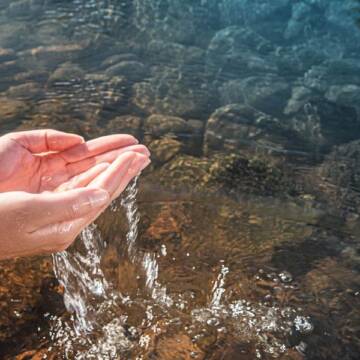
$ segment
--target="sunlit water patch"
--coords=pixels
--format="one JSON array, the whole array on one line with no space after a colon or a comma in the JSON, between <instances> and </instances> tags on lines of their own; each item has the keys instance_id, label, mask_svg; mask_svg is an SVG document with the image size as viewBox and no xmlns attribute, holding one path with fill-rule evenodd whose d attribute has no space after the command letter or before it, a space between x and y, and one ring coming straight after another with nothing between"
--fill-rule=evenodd
<instances>
[{"instance_id":1,"label":"sunlit water patch","mask_svg":"<svg viewBox=\"0 0 360 360\"><path fill-rule=\"evenodd\" d=\"M165 329L170 333L178 331L179 325L195 346L212 332L223 334L232 334L233 339L243 342L254 344L257 358L261 359L264 355L276 358L287 351L290 345L289 338L296 332L309 335L313 329L312 321L304 315L301 309L264 301L253 302L245 299L230 299L226 285L226 278L231 269L220 260L219 272L208 292L208 301L205 307L193 306L184 293L171 294L159 279L159 256L167 257L166 245L162 245L160 253L141 251L136 242L139 224L141 220L136 201L137 179L130 184L120 202L112 205L112 211L116 213L120 210L119 206L124 209L128 223L128 230L124 238L130 261L139 268L139 278L142 272L144 279L142 288L136 297L125 296L116 290L106 279L101 267L102 252L107 245L102 238L100 230L93 224L81 233L81 242L83 249L58 253L53 256L55 273L60 283L64 288L64 303L71 316L67 319L57 316L50 316L52 346L47 350L51 352L55 348L62 352L66 358L83 359L113 359L125 354L137 354L137 359L143 359L155 337ZM292 276L287 272L268 275L262 269L254 280L265 277L277 282L281 289L291 288ZM138 306L140 328L129 325L128 318L133 306ZM192 358L198 358L197 351L192 351ZM306 347L306 343L302 342L302 348ZM196 302L194 295L192 301Z\"/></svg>"}]
</instances>

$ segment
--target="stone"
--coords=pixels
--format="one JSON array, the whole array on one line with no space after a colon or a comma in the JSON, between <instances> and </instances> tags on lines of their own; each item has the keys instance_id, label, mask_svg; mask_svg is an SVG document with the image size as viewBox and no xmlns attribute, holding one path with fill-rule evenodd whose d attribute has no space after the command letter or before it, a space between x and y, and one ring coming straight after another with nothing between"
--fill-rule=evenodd
<instances>
[{"instance_id":1,"label":"stone","mask_svg":"<svg viewBox=\"0 0 360 360\"><path fill-rule=\"evenodd\" d=\"M175 134L189 133L191 128L190 127L185 120L179 117L169 116L157 114L154 114L145 119L144 126L144 131L149 134L155 137L160 137L166 134Z\"/></svg>"},{"instance_id":2,"label":"stone","mask_svg":"<svg viewBox=\"0 0 360 360\"><path fill-rule=\"evenodd\" d=\"M246 75L250 72L248 64L252 64L253 69L264 72L268 70L270 65L266 65L263 70L257 64L266 63L266 55L270 53L273 49L272 44L264 38L249 28L237 26L231 26L217 32L211 40L208 47L206 57L206 70L212 76L228 78L238 78L240 74Z\"/></svg>"},{"instance_id":3,"label":"stone","mask_svg":"<svg viewBox=\"0 0 360 360\"><path fill-rule=\"evenodd\" d=\"M19 52L19 57L22 58L22 62L26 64L33 64L35 69L38 62L46 64L46 68L50 68L51 69L55 68L61 64L68 63L77 59L79 55L85 48L85 44L75 43L62 43L56 45L40 46L29 49ZM26 33L26 30L23 31Z\"/></svg>"},{"instance_id":4,"label":"stone","mask_svg":"<svg viewBox=\"0 0 360 360\"><path fill-rule=\"evenodd\" d=\"M123 54L118 54L112 55L108 57L101 63L101 67L106 68L108 68L119 63L123 61L137 61L138 59L136 55L131 53L127 53Z\"/></svg>"},{"instance_id":5,"label":"stone","mask_svg":"<svg viewBox=\"0 0 360 360\"><path fill-rule=\"evenodd\" d=\"M259 76L244 78L246 79L231 80L225 83L220 87L221 105L224 105L237 103L250 105L259 110L276 116L282 114L283 110L290 95L290 89L288 83L282 78L275 76L268 75L266 76Z\"/></svg>"},{"instance_id":6,"label":"stone","mask_svg":"<svg viewBox=\"0 0 360 360\"><path fill-rule=\"evenodd\" d=\"M346 206L347 211L352 210L356 215L358 212L358 206L360 206L360 200L358 194L358 190L360 187L360 140L356 140L345 144L334 147L331 153L327 155L324 162L317 169L319 175L322 179L326 179L325 184L330 183L331 187L324 186L324 190L328 197L337 203L337 206Z\"/></svg>"},{"instance_id":7,"label":"stone","mask_svg":"<svg viewBox=\"0 0 360 360\"><path fill-rule=\"evenodd\" d=\"M217 104L216 91L214 86L208 83L201 73L197 74L196 82L193 73L185 72L186 67L182 68L161 66L154 69L151 77L146 81L133 84L132 92L132 103L140 110L148 114L154 114L159 113L174 116L201 118L208 115Z\"/></svg>"},{"instance_id":8,"label":"stone","mask_svg":"<svg viewBox=\"0 0 360 360\"><path fill-rule=\"evenodd\" d=\"M295 86L292 90L292 95L287 104L284 110L284 114L289 115L294 114L298 112L303 109L306 104L311 100L316 98L316 95L309 89L305 87L301 86Z\"/></svg>"},{"instance_id":9,"label":"stone","mask_svg":"<svg viewBox=\"0 0 360 360\"><path fill-rule=\"evenodd\" d=\"M25 83L20 85L12 86L8 89L6 93L8 97L19 99L30 99L35 100L43 97L44 95L44 91L40 86L40 85L34 82L27 82Z\"/></svg>"},{"instance_id":10,"label":"stone","mask_svg":"<svg viewBox=\"0 0 360 360\"><path fill-rule=\"evenodd\" d=\"M41 13L42 7L44 3L44 0L19 0L11 2L6 12L8 16L13 17L28 17L37 16Z\"/></svg>"},{"instance_id":11,"label":"stone","mask_svg":"<svg viewBox=\"0 0 360 360\"><path fill-rule=\"evenodd\" d=\"M270 141L272 137L276 138L276 134L280 131L280 126L278 120L255 109L246 105L235 104L231 104L226 106L218 108L210 117L206 126L204 140L204 153L207 154L212 151L221 150L232 150L251 146L262 141Z\"/></svg>"},{"instance_id":12,"label":"stone","mask_svg":"<svg viewBox=\"0 0 360 360\"><path fill-rule=\"evenodd\" d=\"M10 49L2 48L0 46L0 63L10 61L15 59L16 58L16 54L14 50Z\"/></svg>"},{"instance_id":13,"label":"stone","mask_svg":"<svg viewBox=\"0 0 360 360\"><path fill-rule=\"evenodd\" d=\"M62 44L66 44L68 40L68 35L67 37L66 31L63 24L59 21L54 21L48 20L50 21L45 21L40 23L36 29L36 37L34 43L35 47L41 45L46 47L49 46L53 46L57 44L61 45Z\"/></svg>"},{"instance_id":14,"label":"stone","mask_svg":"<svg viewBox=\"0 0 360 360\"><path fill-rule=\"evenodd\" d=\"M249 77L242 82L242 90L245 101L245 103L263 112L276 116L282 114L290 95L290 88L288 83L285 79L275 76L267 75L269 76L255 77Z\"/></svg>"},{"instance_id":15,"label":"stone","mask_svg":"<svg viewBox=\"0 0 360 360\"><path fill-rule=\"evenodd\" d=\"M162 165L170 160L180 153L182 146L181 142L171 138L166 137L162 139L155 140L149 144L149 149L151 153L151 157L155 165Z\"/></svg>"},{"instance_id":16,"label":"stone","mask_svg":"<svg viewBox=\"0 0 360 360\"><path fill-rule=\"evenodd\" d=\"M126 77L129 81L134 82L140 81L144 79L147 75L147 70L144 64L138 61L122 61L117 64L110 66L105 72L106 75L110 77L117 76L122 76Z\"/></svg>"},{"instance_id":17,"label":"stone","mask_svg":"<svg viewBox=\"0 0 360 360\"><path fill-rule=\"evenodd\" d=\"M28 28L24 22L18 21L7 21L0 24L0 47L5 48L10 48L14 46L15 43L18 48L19 47L26 43L26 36Z\"/></svg>"},{"instance_id":18,"label":"stone","mask_svg":"<svg viewBox=\"0 0 360 360\"><path fill-rule=\"evenodd\" d=\"M2 96L1 98L0 96L0 123L3 124L7 122L9 122L15 119L20 117L21 115L25 113L28 108L27 104L24 101L12 99L7 97Z\"/></svg>"},{"instance_id":19,"label":"stone","mask_svg":"<svg viewBox=\"0 0 360 360\"><path fill-rule=\"evenodd\" d=\"M112 133L123 133L130 134L136 137L140 137L142 134L142 129L143 119L139 117L131 115L125 115L121 116L118 116L108 122L106 126L106 132L111 134Z\"/></svg>"},{"instance_id":20,"label":"stone","mask_svg":"<svg viewBox=\"0 0 360 360\"><path fill-rule=\"evenodd\" d=\"M288 40L295 38L299 36L304 36L305 34L303 33L305 28L311 26L311 22L313 15L316 10L308 4L304 3L295 3L292 7L292 16L288 23L284 34L284 38Z\"/></svg>"},{"instance_id":21,"label":"stone","mask_svg":"<svg viewBox=\"0 0 360 360\"><path fill-rule=\"evenodd\" d=\"M325 95L325 98L330 101L339 104L360 108L360 85L349 84L347 85L336 85L330 86L328 90Z\"/></svg>"},{"instance_id":22,"label":"stone","mask_svg":"<svg viewBox=\"0 0 360 360\"><path fill-rule=\"evenodd\" d=\"M224 106L230 104L244 104L245 100L244 95L242 89L242 79L239 79L235 80L231 80L226 82L219 88L219 92L221 101L221 105Z\"/></svg>"},{"instance_id":23,"label":"stone","mask_svg":"<svg viewBox=\"0 0 360 360\"><path fill-rule=\"evenodd\" d=\"M49 85L55 85L60 84L63 82L77 82L81 80L84 76L84 72L80 67L79 65L68 62L66 62L57 68L50 76L48 81Z\"/></svg>"},{"instance_id":24,"label":"stone","mask_svg":"<svg viewBox=\"0 0 360 360\"><path fill-rule=\"evenodd\" d=\"M245 0L241 1L235 0L223 0L219 2L219 7L222 23L226 25L240 25L246 22L252 24L258 25L267 21L281 17L284 12L286 16L290 9L291 0L280 0L274 1L260 0L255 2L251 0Z\"/></svg>"},{"instance_id":25,"label":"stone","mask_svg":"<svg viewBox=\"0 0 360 360\"><path fill-rule=\"evenodd\" d=\"M150 359L155 357L159 359L159 360L176 359L191 360L195 356L192 354L196 354L196 359L200 360L204 360L205 354L192 340L188 335L183 334L179 333L172 336L166 335L159 336L159 337L155 343L156 344L155 348L147 352L146 358Z\"/></svg>"},{"instance_id":26,"label":"stone","mask_svg":"<svg viewBox=\"0 0 360 360\"><path fill-rule=\"evenodd\" d=\"M147 52L151 60L153 59L156 63L163 62L167 64L175 64L178 66L191 66L190 72L195 70L196 68L198 72L203 72L203 67L205 60L205 56L206 52L202 48L194 46L185 46L181 44L173 42L166 42L159 40L153 39L147 46Z\"/></svg>"},{"instance_id":27,"label":"stone","mask_svg":"<svg viewBox=\"0 0 360 360\"><path fill-rule=\"evenodd\" d=\"M177 191L186 189L192 193L198 193L217 194L220 192L233 196L243 193L251 193L265 196L277 194L290 195L296 194L296 190L300 183L300 179L294 179L291 174L291 169L282 166L269 157L264 157L235 153L217 154L199 158L188 155L180 154L174 157L157 170L151 175L165 187Z\"/></svg>"},{"instance_id":28,"label":"stone","mask_svg":"<svg viewBox=\"0 0 360 360\"><path fill-rule=\"evenodd\" d=\"M357 114L356 108L331 102L321 98L319 99L311 100L306 103L302 111L289 119L289 125L303 140L319 150L328 151L332 146L344 143L358 138L360 131L360 121Z\"/></svg>"},{"instance_id":29,"label":"stone","mask_svg":"<svg viewBox=\"0 0 360 360\"><path fill-rule=\"evenodd\" d=\"M27 71L21 72L15 75L14 79L18 82L26 82L31 81L29 82L35 81L33 82L43 83L47 81L49 75L47 71L35 70L31 70Z\"/></svg>"},{"instance_id":30,"label":"stone","mask_svg":"<svg viewBox=\"0 0 360 360\"><path fill-rule=\"evenodd\" d=\"M306 87L324 94L327 92L330 86L339 85L360 85L360 66L358 61L352 58L347 59L331 60L322 63L321 65L313 66L304 74L303 83Z\"/></svg>"},{"instance_id":31,"label":"stone","mask_svg":"<svg viewBox=\"0 0 360 360\"><path fill-rule=\"evenodd\" d=\"M218 0L200 0L176 2L172 0L165 3L154 4L152 0L143 0L136 8L134 16L134 24L139 31L148 39L160 38L163 41L175 42L186 45L203 45L207 43L209 34L208 29L214 26L218 23Z\"/></svg>"}]
</instances>

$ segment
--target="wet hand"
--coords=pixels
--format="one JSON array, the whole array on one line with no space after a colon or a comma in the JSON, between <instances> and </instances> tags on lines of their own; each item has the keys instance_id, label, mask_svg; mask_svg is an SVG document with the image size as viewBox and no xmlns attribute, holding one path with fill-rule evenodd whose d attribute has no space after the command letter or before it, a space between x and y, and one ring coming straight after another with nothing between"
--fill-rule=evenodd
<instances>
[{"instance_id":1,"label":"wet hand","mask_svg":"<svg viewBox=\"0 0 360 360\"><path fill-rule=\"evenodd\" d=\"M61 251L67 248L81 231L85 227L97 218L116 197L120 195L130 181L150 163L148 150L143 145L136 145L136 139L126 135L115 135L84 143L82 139L73 135L55 132L53 136L67 139L64 143L44 154L43 150L52 148L47 144L37 148L34 144L20 142L20 146L14 139L6 137L0 138L0 166L2 170L5 163L10 167L0 174L0 189L11 189L0 194L0 215L3 220L0 225L0 259ZM42 177L50 176L53 180L44 183ZM27 162L37 165L37 169L31 169ZM17 174L15 168L25 176L24 178ZM10 157L9 149L14 150ZM30 175L36 178L25 178ZM109 140L108 144L103 139Z\"/></svg>"},{"instance_id":2,"label":"wet hand","mask_svg":"<svg viewBox=\"0 0 360 360\"><path fill-rule=\"evenodd\" d=\"M106 136L85 142L81 136L52 130L37 130L7 134L0 138L0 192L11 191L24 191L34 193L46 191L53 191L59 188L64 189L63 184L73 181L77 182L79 176L83 178L88 171L90 177L97 173L93 168L99 164L110 164L121 154L127 151L134 151L149 157L149 151L142 145L138 145L138 141L133 136L120 134ZM102 170L101 165L96 170Z\"/></svg>"}]
</instances>

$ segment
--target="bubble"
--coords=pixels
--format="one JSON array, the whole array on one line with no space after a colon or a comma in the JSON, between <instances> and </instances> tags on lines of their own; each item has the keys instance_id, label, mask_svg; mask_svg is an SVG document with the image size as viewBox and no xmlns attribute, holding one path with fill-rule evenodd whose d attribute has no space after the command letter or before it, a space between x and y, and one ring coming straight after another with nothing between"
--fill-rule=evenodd
<instances>
[{"instance_id":1,"label":"bubble","mask_svg":"<svg viewBox=\"0 0 360 360\"><path fill-rule=\"evenodd\" d=\"M296 330L300 332L302 334L308 334L312 332L314 328L313 324L311 324L311 323L307 317L301 316L297 316L294 321L294 325Z\"/></svg>"},{"instance_id":2,"label":"bubble","mask_svg":"<svg viewBox=\"0 0 360 360\"><path fill-rule=\"evenodd\" d=\"M279 273L279 277L282 282L285 283L289 283L293 281L293 277L292 276L289 272L285 271L282 271L284 272Z\"/></svg>"}]
</instances>

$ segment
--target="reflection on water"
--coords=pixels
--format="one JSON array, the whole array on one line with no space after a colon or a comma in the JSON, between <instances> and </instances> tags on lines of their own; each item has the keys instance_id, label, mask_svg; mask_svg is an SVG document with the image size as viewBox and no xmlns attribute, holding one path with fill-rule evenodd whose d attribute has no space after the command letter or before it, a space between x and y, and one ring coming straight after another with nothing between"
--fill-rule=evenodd
<instances>
[{"instance_id":1,"label":"reflection on water","mask_svg":"<svg viewBox=\"0 0 360 360\"><path fill-rule=\"evenodd\" d=\"M210 359L344 359L359 359L360 293L359 197L360 181L360 31L356 25L358 0L197 0L191 1L169 0L1 0L0 11L0 132L49 127L79 133L87 138L118 132L132 133L151 148L153 164L101 218L66 252L54 255L54 270L50 258L17 259L0 263L0 357L6 359Z\"/></svg>"}]
</instances>

